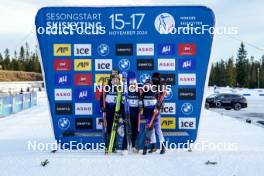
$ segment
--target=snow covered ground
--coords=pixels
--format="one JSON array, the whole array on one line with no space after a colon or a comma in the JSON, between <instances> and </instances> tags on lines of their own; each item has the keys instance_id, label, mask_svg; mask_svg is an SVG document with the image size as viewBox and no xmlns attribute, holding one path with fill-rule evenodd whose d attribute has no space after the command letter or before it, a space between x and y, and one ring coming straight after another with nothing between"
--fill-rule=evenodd
<instances>
[{"instance_id":1,"label":"snow covered ground","mask_svg":"<svg viewBox=\"0 0 264 176\"><path fill-rule=\"evenodd\" d=\"M216 112L206 111L204 115L201 119L197 144L206 143L214 146L218 144L234 145L236 150L216 150L210 149L202 150L198 148L190 152L181 150L173 151L169 151L164 155L154 154L145 156L134 154L130 154L124 157L117 153L106 157L102 152L86 151L59 151L53 154L48 151L28 151L28 141L49 142L54 142L46 98L42 96L39 101L37 106L25 111L0 119L0 176L42 176L57 175L70 176L74 175L83 176L122 176L126 175L133 176L145 176L160 175L171 176L176 175L180 176L184 175L207 176L249 176L263 175L262 168L264 164L264 128L260 127L237 120L231 117L223 116ZM40 162L47 159L51 162L45 167L40 166ZM208 165L204 164L209 160L218 163L215 165Z\"/></svg>"}]
</instances>

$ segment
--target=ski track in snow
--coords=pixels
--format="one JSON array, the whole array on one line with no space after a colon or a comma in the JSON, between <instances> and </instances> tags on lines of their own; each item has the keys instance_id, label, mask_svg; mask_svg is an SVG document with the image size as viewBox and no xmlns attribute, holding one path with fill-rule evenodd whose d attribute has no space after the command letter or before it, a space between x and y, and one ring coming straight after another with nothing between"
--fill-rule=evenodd
<instances>
[{"instance_id":1,"label":"ski track in snow","mask_svg":"<svg viewBox=\"0 0 264 176\"><path fill-rule=\"evenodd\" d=\"M83 176L122 176L126 175L133 176L155 175L176 176L194 175L195 176L244 176L254 176L263 175L260 169L264 166L264 128L243 122L230 117L222 116L215 112L206 111L200 122L198 137L197 142L207 141L216 144L219 142L232 143L237 143L238 151L220 151L208 150L204 151L196 150L189 152L181 150L173 151L169 151L164 155L159 155L158 152L154 154L143 156L140 154L130 154L127 156L121 156L121 154L113 154L106 157L103 152L81 151L59 151L53 154L48 151L29 151L27 148L27 140L43 142L54 142L53 135L46 98L41 98L37 106L19 113L0 119L0 176L50 176L57 175L70 176L74 175ZM40 166L40 162L47 159L51 162L45 167ZM217 162L217 165L204 165L208 160Z\"/></svg>"}]
</instances>

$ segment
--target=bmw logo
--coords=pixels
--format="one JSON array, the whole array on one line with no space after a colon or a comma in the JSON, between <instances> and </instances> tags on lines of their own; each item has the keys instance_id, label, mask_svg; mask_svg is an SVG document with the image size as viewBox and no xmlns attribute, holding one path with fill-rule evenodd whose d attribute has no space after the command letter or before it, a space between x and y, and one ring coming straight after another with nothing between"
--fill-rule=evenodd
<instances>
[{"instance_id":1,"label":"bmw logo","mask_svg":"<svg viewBox=\"0 0 264 176\"><path fill-rule=\"evenodd\" d=\"M119 68L122 70L128 70L130 67L130 61L127 59L121 59L119 62Z\"/></svg>"},{"instance_id":2,"label":"bmw logo","mask_svg":"<svg viewBox=\"0 0 264 176\"><path fill-rule=\"evenodd\" d=\"M109 46L106 44L100 44L97 49L98 54L101 56L107 56L109 53Z\"/></svg>"},{"instance_id":3,"label":"bmw logo","mask_svg":"<svg viewBox=\"0 0 264 176\"><path fill-rule=\"evenodd\" d=\"M141 83L146 83L144 82L148 79L151 79L151 76L150 75L146 73L147 74L143 74L139 76L141 77L139 78Z\"/></svg>"},{"instance_id":4,"label":"bmw logo","mask_svg":"<svg viewBox=\"0 0 264 176\"><path fill-rule=\"evenodd\" d=\"M173 96L172 88L171 91L167 91L167 94L164 99L167 100L171 100Z\"/></svg>"},{"instance_id":5,"label":"bmw logo","mask_svg":"<svg viewBox=\"0 0 264 176\"><path fill-rule=\"evenodd\" d=\"M69 128L70 126L70 122L68 118L60 118L58 121L58 125L61 129L65 130Z\"/></svg>"},{"instance_id":6,"label":"bmw logo","mask_svg":"<svg viewBox=\"0 0 264 176\"><path fill-rule=\"evenodd\" d=\"M193 105L190 103L184 103L181 107L181 109L182 113L186 115L190 115L193 111Z\"/></svg>"}]
</instances>

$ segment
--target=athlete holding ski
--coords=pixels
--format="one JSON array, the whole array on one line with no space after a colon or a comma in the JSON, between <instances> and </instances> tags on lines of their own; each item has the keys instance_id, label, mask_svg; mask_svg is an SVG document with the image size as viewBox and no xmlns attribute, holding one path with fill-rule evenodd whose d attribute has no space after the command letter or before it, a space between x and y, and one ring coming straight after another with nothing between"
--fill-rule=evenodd
<instances>
[{"instance_id":1,"label":"athlete holding ski","mask_svg":"<svg viewBox=\"0 0 264 176\"><path fill-rule=\"evenodd\" d=\"M109 86L111 90L107 91L109 92L104 92L101 97L101 106L102 110L106 117L106 119L104 119L104 124L107 130L107 134L105 136L105 149L106 147L105 153L107 154L109 150L110 139L111 139L112 128L114 120L116 105L117 95L118 95L117 91L117 87L114 86L119 84L118 70L113 70L109 80L108 83ZM112 146L111 147L111 152L115 152L115 145L114 145ZM115 144L115 138L114 141L111 142L114 144Z\"/></svg>"},{"instance_id":2,"label":"athlete holding ski","mask_svg":"<svg viewBox=\"0 0 264 176\"><path fill-rule=\"evenodd\" d=\"M159 112L162 106L164 98L166 94L166 92L163 88L161 94L158 90L160 85L162 87L160 83L160 74L158 73L153 73L152 78L153 81L147 80L145 84L146 88L148 88L148 91L143 93L143 101L144 113L143 113L146 119L146 134L145 145L143 149L143 155L147 154L148 145L151 144L151 148L149 152L151 153L156 151L156 133L158 136L159 140L161 144L161 149L160 154L164 154L165 152L164 137L161 129L160 118L160 112Z\"/></svg>"}]
</instances>

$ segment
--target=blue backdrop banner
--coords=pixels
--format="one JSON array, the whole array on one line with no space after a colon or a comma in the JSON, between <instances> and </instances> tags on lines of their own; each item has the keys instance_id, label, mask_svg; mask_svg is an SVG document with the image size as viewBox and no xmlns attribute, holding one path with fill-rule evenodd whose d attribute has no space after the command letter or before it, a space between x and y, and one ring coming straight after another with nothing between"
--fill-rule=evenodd
<instances>
[{"instance_id":1,"label":"blue backdrop banner","mask_svg":"<svg viewBox=\"0 0 264 176\"><path fill-rule=\"evenodd\" d=\"M213 29L215 21L214 14L209 8L200 6L145 6L141 7L46 7L39 10L35 21L44 72L46 87L55 135L56 139L63 143L74 141L85 143L99 143L103 142L101 127L98 123L102 117L99 106L98 93L94 88L94 84L100 85L104 80L108 79L113 67L123 71L135 70L137 82L142 82L151 77L153 72L160 72L162 79L171 86L171 90L166 97L164 107L161 113L161 126L168 144L187 142L192 142L196 140L204 95L204 89L207 84L208 67L210 62L210 56L213 37ZM77 124L84 124L81 129Z\"/></svg>"}]
</instances>

